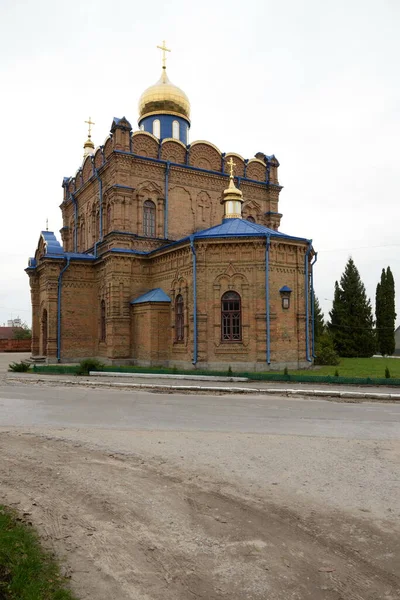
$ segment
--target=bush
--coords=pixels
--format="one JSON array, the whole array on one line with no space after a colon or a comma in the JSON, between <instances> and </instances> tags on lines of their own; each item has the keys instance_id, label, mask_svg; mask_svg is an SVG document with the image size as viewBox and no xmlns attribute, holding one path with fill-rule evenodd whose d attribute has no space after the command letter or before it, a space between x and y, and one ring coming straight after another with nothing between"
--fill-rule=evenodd
<instances>
[{"instance_id":1,"label":"bush","mask_svg":"<svg viewBox=\"0 0 400 600\"><path fill-rule=\"evenodd\" d=\"M283 372L284 376L286 376L290 373L288 373L288 369L289 368L285 367Z\"/></svg>"},{"instance_id":2,"label":"bush","mask_svg":"<svg viewBox=\"0 0 400 600\"><path fill-rule=\"evenodd\" d=\"M336 369L334 375L335 377L339 377L339 373L338 369Z\"/></svg>"},{"instance_id":3,"label":"bush","mask_svg":"<svg viewBox=\"0 0 400 600\"><path fill-rule=\"evenodd\" d=\"M389 368L386 365L385 372L385 378L389 379L390 377L391 379L391 376Z\"/></svg>"},{"instance_id":4,"label":"bush","mask_svg":"<svg viewBox=\"0 0 400 600\"><path fill-rule=\"evenodd\" d=\"M105 367L105 365L96 359L87 359L80 362L76 372L77 375L89 375L90 370L91 371L103 371Z\"/></svg>"},{"instance_id":5,"label":"bush","mask_svg":"<svg viewBox=\"0 0 400 600\"><path fill-rule=\"evenodd\" d=\"M315 365L326 365L335 366L340 363L340 359L334 348L333 340L331 336L327 331L321 335L319 340L316 346L316 352Z\"/></svg>"},{"instance_id":6,"label":"bush","mask_svg":"<svg viewBox=\"0 0 400 600\"><path fill-rule=\"evenodd\" d=\"M233 372L231 367L229 364L229 366L227 374L228 372L228 376L232 376Z\"/></svg>"},{"instance_id":7,"label":"bush","mask_svg":"<svg viewBox=\"0 0 400 600\"><path fill-rule=\"evenodd\" d=\"M30 363L24 362L26 361L22 361L19 363L14 362L9 365L9 370L15 372L25 372L29 371L30 367Z\"/></svg>"}]
</instances>

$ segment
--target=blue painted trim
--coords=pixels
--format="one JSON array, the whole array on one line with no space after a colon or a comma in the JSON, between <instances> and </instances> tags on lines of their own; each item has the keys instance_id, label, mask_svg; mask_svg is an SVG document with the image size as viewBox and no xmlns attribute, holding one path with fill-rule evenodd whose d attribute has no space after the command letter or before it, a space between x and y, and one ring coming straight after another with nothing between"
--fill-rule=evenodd
<instances>
[{"instance_id":1,"label":"blue painted trim","mask_svg":"<svg viewBox=\"0 0 400 600\"><path fill-rule=\"evenodd\" d=\"M59 274L58 281L57 309L57 361L60 362L61 356L61 300L62 280L64 272L67 270L70 264L70 259L68 256L66 259L66 264Z\"/></svg>"},{"instance_id":2,"label":"blue painted trim","mask_svg":"<svg viewBox=\"0 0 400 600\"><path fill-rule=\"evenodd\" d=\"M99 183L99 241L101 242L103 238L103 188L102 181L100 177L97 169L94 169L94 174L97 179Z\"/></svg>"},{"instance_id":3,"label":"blue painted trim","mask_svg":"<svg viewBox=\"0 0 400 600\"><path fill-rule=\"evenodd\" d=\"M312 316L312 356L315 360L316 357L315 350L315 305L314 286L314 282L313 267L317 261L318 252L314 254L314 260L311 264L311 300L312 304L311 308Z\"/></svg>"},{"instance_id":4,"label":"blue painted trim","mask_svg":"<svg viewBox=\"0 0 400 600\"><path fill-rule=\"evenodd\" d=\"M78 208L77 201L73 193L70 193L70 197L74 204L74 235L73 240L74 248L74 252L77 252L77 226L78 212Z\"/></svg>"},{"instance_id":5,"label":"blue painted trim","mask_svg":"<svg viewBox=\"0 0 400 600\"><path fill-rule=\"evenodd\" d=\"M170 162L171 166L179 167L191 170L198 172L206 173L220 176L229 179L229 174L224 173L220 171L216 171L192 166L187 164L181 163ZM121 154L138 158L143 160L160 164L166 164L167 160L142 156L133 152L129 152L121 150L113 150L114 153ZM281 189L282 186L263 181L254 180L243 177L242 179L246 182L257 184L263 186L268 186L277 187Z\"/></svg>"},{"instance_id":6,"label":"blue painted trim","mask_svg":"<svg viewBox=\"0 0 400 600\"><path fill-rule=\"evenodd\" d=\"M196 251L194 245L194 237L192 234L190 237L190 244L192 252L193 276L193 331L194 329L193 357L192 364L195 366L198 360L198 348L197 315L197 268Z\"/></svg>"},{"instance_id":7,"label":"blue painted trim","mask_svg":"<svg viewBox=\"0 0 400 600\"><path fill-rule=\"evenodd\" d=\"M309 240L309 245L307 251L305 255L305 287L304 285L305 301L306 323L305 322L306 345L306 360L309 362L313 362L310 356L309 345L309 285L309 263L308 258L310 254L312 247L312 242L313 241Z\"/></svg>"},{"instance_id":8,"label":"blue painted trim","mask_svg":"<svg viewBox=\"0 0 400 600\"><path fill-rule=\"evenodd\" d=\"M170 164L167 160L165 172L165 195L164 218L164 238L168 240L168 226L169 194L169 176Z\"/></svg>"},{"instance_id":9,"label":"blue painted trim","mask_svg":"<svg viewBox=\"0 0 400 600\"><path fill-rule=\"evenodd\" d=\"M270 241L270 237L268 234L266 237L265 264L265 271L266 275L265 280L265 287L266 309L266 361L269 366L271 362L270 357L270 317L269 294L269 255Z\"/></svg>"}]
</instances>

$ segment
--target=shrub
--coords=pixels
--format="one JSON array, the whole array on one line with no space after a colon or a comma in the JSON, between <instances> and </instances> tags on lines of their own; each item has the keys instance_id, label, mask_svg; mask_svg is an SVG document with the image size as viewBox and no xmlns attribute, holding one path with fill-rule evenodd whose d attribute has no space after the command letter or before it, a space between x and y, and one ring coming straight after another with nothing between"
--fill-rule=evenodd
<instances>
[{"instance_id":1,"label":"shrub","mask_svg":"<svg viewBox=\"0 0 400 600\"><path fill-rule=\"evenodd\" d=\"M338 369L336 369L334 375L335 377L339 377L339 373Z\"/></svg>"},{"instance_id":2,"label":"shrub","mask_svg":"<svg viewBox=\"0 0 400 600\"><path fill-rule=\"evenodd\" d=\"M78 376L79 375L88 375L90 371L103 371L105 366L105 365L96 359L87 359L80 362L76 372Z\"/></svg>"},{"instance_id":3,"label":"shrub","mask_svg":"<svg viewBox=\"0 0 400 600\"><path fill-rule=\"evenodd\" d=\"M388 366L386 366L385 371L385 378L389 379L390 378L391 378L390 370L389 370Z\"/></svg>"},{"instance_id":4,"label":"shrub","mask_svg":"<svg viewBox=\"0 0 400 600\"><path fill-rule=\"evenodd\" d=\"M326 365L335 366L340 363L340 359L334 348L333 340L331 336L327 331L321 335L319 340L316 346L316 352L315 365Z\"/></svg>"},{"instance_id":5,"label":"shrub","mask_svg":"<svg viewBox=\"0 0 400 600\"><path fill-rule=\"evenodd\" d=\"M229 364L228 372L228 376L232 376L233 372L231 367Z\"/></svg>"},{"instance_id":6,"label":"shrub","mask_svg":"<svg viewBox=\"0 0 400 600\"><path fill-rule=\"evenodd\" d=\"M23 361L19 363L14 362L9 365L9 369L10 371L19 372L25 372L29 371L30 367L30 363Z\"/></svg>"},{"instance_id":7,"label":"shrub","mask_svg":"<svg viewBox=\"0 0 400 600\"><path fill-rule=\"evenodd\" d=\"M286 367L285 366L283 373L286 377L289 373L288 372L288 368Z\"/></svg>"}]
</instances>

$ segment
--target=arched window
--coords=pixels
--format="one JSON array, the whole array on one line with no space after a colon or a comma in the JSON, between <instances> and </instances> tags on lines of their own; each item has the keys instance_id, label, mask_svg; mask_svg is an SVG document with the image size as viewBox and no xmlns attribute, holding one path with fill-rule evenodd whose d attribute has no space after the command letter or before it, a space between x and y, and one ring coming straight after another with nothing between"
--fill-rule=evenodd
<instances>
[{"instance_id":1,"label":"arched window","mask_svg":"<svg viewBox=\"0 0 400 600\"><path fill-rule=\"evenodd\" d=\"M221 337L222 341L240 341L242 337L241 330L241 299L239 294L233 291L229 291L222 296L221 303Z\"/></svg>"},{"instance_id":2,"label":"arched window","mask_svg":"<svg viewBox=\"0 0 400 600\"><path fill-rule=\"evenodd\" d=\"M101 302L100 329L100 341L105 343L106 339L106 307L105 302L103 299Z\"/></svg>"},{"instance_id":3,"label":"arched window","mask_svg":"<svg viewBox=\"0 0 400 600\"><path fill-rule=\"evenodd\" d=\"M255 221L254 217L250 216L248 216L247 219L249 222L255 223Z\"/></svg>"},{"instance_id":4,"label":"arched window","mask_svg":"<svg viewBox=\"0 0 400 600\"><path fill-rule=\"evenodd\" d=\"M155 204L150 200L144 201L143 210L143 231L145 236L150 237L155 237L155 233L156 209Z\"/></svg>"},{"instance_id":5,"label":"arched window","mask_svg":"<svg viewBox=\"0 0 400 600\"><path fill-rule=\"evenodd\" d=\"M176 120L174 120L172 124L172 137L179 140L180 136L180 133L179 128L180 130L179 122Z\"/></svg>"},{"instance_id":6,"label":"arched window","mask_svg":"<svg viewBox=\"0 0 400 600\"><path fill-rule=\"evenodd\" d=\"M46 309L44 309L42 315L41 330L42 328L42 345L41 352L42 356L47 356L47 352L48 330L48 314Z\"/></svg>"},{"instance_id":7,"label":"arched window","mask_svg":"<svg viewBox=\"0 0 400 600\"><path fill-rule=\"evenodd\" d=\"M175 341L180 342L184 340L184 303L182 295L179 294L176 298L175 303Z\"/></svg>"},{"instance_id":8,"label":"arched window","mask_svg":"<svg viewBox=\"0 0 400 600\"><path fill-rule=\"evenodd\" d=\"M186 143L188 146L189 142L189 127L186 127Z\"/></svg>"},{"instance_id":9,"label":"arched window","mask_svg":"<svg viewBox=\"0 0 400 600\"><path fill-rule=\"evenodd\" d=\"M111 232L112 228L111 215L111 204L108 204L107 211L107 225L108 233Z\"/></svg>"},{"instance_id":10,"label":"arched window","mask_svg":"<svg viewBox=\"0 0 400 600\"><path fill-rule=\"evenodd\" d=\"M140 130L143 131L144 131L144 124L140 125Z\"/></svg>"},{"instance_id":11,"label":"arched window","mask_svg":"<svg viewBox=\"0 0 400 600\"><path fill-rule=\"evenodd\" d=\"M153 122L153 135L158 138L160 138L160 121L159 119L155 119Z\"/></svg>"}]
</instances>

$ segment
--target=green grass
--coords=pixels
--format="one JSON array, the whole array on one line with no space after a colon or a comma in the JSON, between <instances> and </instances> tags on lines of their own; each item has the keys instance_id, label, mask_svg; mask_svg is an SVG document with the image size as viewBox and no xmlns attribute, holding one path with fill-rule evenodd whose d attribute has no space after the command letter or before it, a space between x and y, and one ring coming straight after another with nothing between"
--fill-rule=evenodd
<instances>
[{"instance_id":1,"label":"green grass","mask_svg":"<svg viewBox=\"0 0 400 600\"><path fill-rule=\"evenodd\" d=\"M385 378L385 368L388 367L392 378L400 378L400 359L394 358L341 358L339 366L328 366L314 367L309 373L316 375L325 376L329 375L333 376L337 369L341 377L346 377ZM298 370L294 371L288 370L292 374L305 374L304 370Z\"/></svg>"},{"instance_id":2,"label":"green grass","mask_svg":"<svg viewBox=\"0 0 400 600\"><path fill-rule=\"evenodd\" d=\"M229 364L225 371L187 370L162 367L114 366L105 366L104 371L121 372L167 374L228 375L248 377L253 380L290 381L343 384L374 385L400 385L400 359L392 358L343 358L338 366L328 367L316 367L304 370L289 370L288 375L284 375L283 371L247 372L229 371ZM38 373L55 374L77 374L79 365L44 365L34 367L33 371ZM386 380L385 373L386 365L389 369L391 378ZM338 377L334 376L336 371L340 372Z\"/></svg>"},{"instance_id":3,"label":"green grass","mask_svg":"<svg viewBox=\"0 0 400 600\"><path fill-rule=\"evenodd\" d=\"M66 588L66 580L60 574L59 568L50 555L41 548L37 534L29 525L25 524L11 511L0 504L0 598L7 600L76 600L76 597Z\"/></svg>"}]
</instances>

